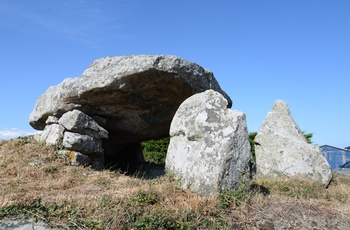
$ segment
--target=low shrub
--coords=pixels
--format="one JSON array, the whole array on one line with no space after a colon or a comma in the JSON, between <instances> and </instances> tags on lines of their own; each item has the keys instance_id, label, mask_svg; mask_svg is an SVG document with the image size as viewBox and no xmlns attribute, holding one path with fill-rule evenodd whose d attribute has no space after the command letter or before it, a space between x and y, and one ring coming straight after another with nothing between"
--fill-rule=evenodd
<instances>
[{"instance_id":1,"label":"low shrub","mask_svg":"<svg viewBox=\"0 0 350 230\"><path fill-rule=\"evenodd\" d=\"M151 140L142 142L141 145L143 148L143 154L146 161L152 163L158 164L162 164L165 163L166 155L170 140L170 137L169 137L158 140Z\"/></svg>"}]
</instances>

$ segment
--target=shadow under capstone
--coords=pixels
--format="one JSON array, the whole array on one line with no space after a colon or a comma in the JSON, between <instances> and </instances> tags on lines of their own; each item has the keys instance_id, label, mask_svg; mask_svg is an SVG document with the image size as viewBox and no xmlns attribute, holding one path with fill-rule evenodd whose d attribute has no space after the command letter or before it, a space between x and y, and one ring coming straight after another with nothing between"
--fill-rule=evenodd
<instances>
[{"instance_id":1,"label":"shadow under capstone","mask_svg":"<svg viewBox=\"0 0 350 230\"><path fill-rule=\"evenodd\" d=\"M140 143L132 143L130 144L122 145L104 146L105 152L104 159L105 169L114 170L119 171L124 174L129 175L140 177L146 179L153 179L165 175L165 164L157 164L145 162L143 155L143 151Z\"/></svg>"}]
</instances>

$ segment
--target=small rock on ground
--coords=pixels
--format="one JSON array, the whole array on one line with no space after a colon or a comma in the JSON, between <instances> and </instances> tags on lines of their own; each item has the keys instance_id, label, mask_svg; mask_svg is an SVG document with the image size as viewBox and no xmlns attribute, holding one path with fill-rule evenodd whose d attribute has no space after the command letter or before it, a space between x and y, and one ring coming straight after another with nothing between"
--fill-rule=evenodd
<instances>
[{"instance_id":1,"label":"small rock on ground","mask_svg":"<svg viewBox=\"0 0 350 230\"><path fill-rule=\"evenodd\" d=\"M23 220L5 221L0 220L0 230L54 230L53 228L49 228L44 222L39 222L33 223Z\"/></svg>"}]
</instances>

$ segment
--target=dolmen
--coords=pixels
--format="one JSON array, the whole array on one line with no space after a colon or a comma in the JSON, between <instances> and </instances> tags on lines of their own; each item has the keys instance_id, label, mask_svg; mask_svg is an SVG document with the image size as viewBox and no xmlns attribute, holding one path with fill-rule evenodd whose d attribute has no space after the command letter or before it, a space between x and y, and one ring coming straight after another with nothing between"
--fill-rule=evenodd
<instances>
[{"instance_id":1,"label":"dolmen","mask_svg":"<svg viewBox=\"0 0 350 230\"><path fill-rule=\"evenodd\" d=\"M140 142L147 140L159 139L169 136L170 124L177 109L184 100L195 94L211 89L222 94L227 101L227 107L231 107L232 102L229 96L222 90L213 73L196 64L174 56L166 55L132 55L107 57L93 61L80 77L65 79L62 83L51 87L43 94L39 98L30 116L29 122L32 127L38 130L43 130L40 141L52 145L56 145L66 151L62 153L68 155L76 162L77 158L86 160L82 155L87 156L95 168L104 168L107 162L119 165L126 168L138 162L143 160Z\"/></svg>"}]
</instances>

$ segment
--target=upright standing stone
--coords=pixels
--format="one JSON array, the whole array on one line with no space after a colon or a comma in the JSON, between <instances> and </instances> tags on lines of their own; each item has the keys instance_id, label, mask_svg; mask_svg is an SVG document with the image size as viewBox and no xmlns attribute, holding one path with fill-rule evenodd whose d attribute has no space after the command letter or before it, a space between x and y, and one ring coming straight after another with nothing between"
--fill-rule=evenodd
<instances>
[{"instance_id":1,"label":"upright standing stone","mask_svg":"<svg viewBox=\"0 0 350 230\"><path fill-rule=\"evenodd\" d=\"M170 131L171 138L166 159L166 169L179 179L183 187L188 188L201 195L214 195L221 191L234 189L239 187L243 175L249 173L248 167L251 157L245 113L240 112L227 109L227 100L219 93L212 90L209 90L195 95L189 98L182 103L176 113L171 124Z\"/></svg>"},{"instance_id":2,"label":"upright standing stone","mask_svg":"<svg viewBox=\"0 0 350 230\"><path fill-rule=\"evenodd\" d=\"M286 177L295 176L324 184L326 186L328 185L332 177L331 167L323 156L319 147L312 144L308 144L302 132L294 120L288 107L287 103L281 100L276 100L272 109L267 115L255 138L255 147L257 170L257 177Z\"/></svg>"}]
</instances>

